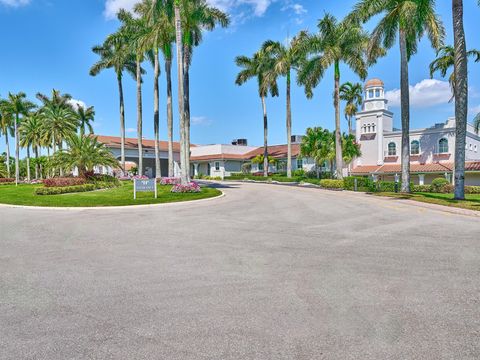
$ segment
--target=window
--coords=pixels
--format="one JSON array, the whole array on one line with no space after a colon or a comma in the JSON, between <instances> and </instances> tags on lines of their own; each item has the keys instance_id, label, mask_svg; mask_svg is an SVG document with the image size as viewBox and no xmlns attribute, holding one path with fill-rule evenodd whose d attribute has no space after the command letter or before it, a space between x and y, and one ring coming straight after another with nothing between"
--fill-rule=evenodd
<instances>
[{"instance_id":1,"label":"window","mask_svg":"<svg viewBox=\"0 0 480 360\"><path fill-rule=\"evenodd\" d=\"M259 171L263 171L264 170L264 166L263 162L258 164L258 169Z\"/></svg>"},{"instance_id":2,"label":"window","mask_svg":"<svg viewBox=\"0 0 480 360\"><path fill-rule=\"evenodd\" d=\"M220 170L220 162L215 162L215 170L218 171Z\"/></svg>"},{"instance_id":3,"label":"window","mask_svg":"<svg viewBox=\"0 0 480 360\"><path fill-rule=\"evenodd\" d=\"M448 153L449 151L448 140L445 138L441 138L439 142L439 151L437 151L441 154Z\"/></svg>"},{"instance_id":4,"label":"window","mask_svg":"<svg viewBox=\"0 0 480 360\"><path fill-rule=\"evenodd\" d=\"M388 155L391 156L396 156L396 144L393 142L392 142L388 144Z\"/></svg>"},{"instance_id":5,"label":"window","mask_svg":"<svg viewBox=\"0 0 480 360\"><path fill-rule=\"evenodd\" d=\"M375 129L376 127L374 123L372 126L372 132L375 133Z\"/></svg>"},{"instance_id":6,"label":"window","mask_svg":"<svg viewBox=\"0 0 480 360\"><path fill-rule=\"evenodd\" d=\"M475 145L474 148L474 152L477 152L477 145Z\"/></svg>"},{"instance_id":7,"label":"window","mask_svg":"<svg viewBox=\"0 0 480 360\"><path fill-rule=\"evenodd\" d=\"M411 142L411 155L419 155L420 153L420 146L419 141L415 140Z\"/></svg>"},{"instance_id":8,"label":"window","mask_svg":"<svg viewBox=\"0 0 480 360\"><path fill-rule=\"evenodd\" d=\"M303 169L303 159L299 158L298 157L296 162L297 164L297 169Z\"/></svg>"},{"instance_id":9,"label":"window","mask_svg":"<svg viewBox=\"0 0 480 360\"><path fill-rule=\"evenodd\" d=\"M373 90L369 90L369 98L373 98L374 94L374 91Z\"/></svg>"},{"instance_id":10,"label":"window","mask_svg":"<svg viewBox=\"0 0 480 360\"><path fill-rule=\"evenodd\" d=\"M474 150L473 149L473 146L470 142L469 147L470 147L470 151Z\"/></svg>"},{"instance_id":11,"label":"window","mask_svg":"<svg viewBox=\"0 0 480 360\"><path fill-rule=\"evenodd\" d=\"M372 132L371 131L371 127L369 123L368 128L368 133Z\"/></svg>"},{"instance_id":12,"label":"window","mask_svg":"<svg viewBox=\"0 0 480 360\"><path fill-rule=\"evenodd\" d=\"M376 89L375 92L375 97L379 98L380 96L380 89Z\"/></svg>"}]
</instances>

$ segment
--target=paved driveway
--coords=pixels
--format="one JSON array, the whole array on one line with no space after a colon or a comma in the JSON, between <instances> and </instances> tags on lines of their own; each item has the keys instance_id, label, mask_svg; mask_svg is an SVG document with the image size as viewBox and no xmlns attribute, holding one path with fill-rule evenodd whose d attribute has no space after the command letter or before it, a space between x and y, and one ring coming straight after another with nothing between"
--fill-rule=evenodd
<instances>
[{"instance_id":1,"label":"paved driveway","mask_svg":"<svg viewBox=\"0 0 480 360\"><path fill-rule=\"evenodd\" d=\"M226 197L210 201L145 209L75 210L71 211L0 208L0 359L168 359L480 359L480 220L407 205L394 200L309 189L257 184L229 184L225 189Z\"/></svg>"}]
</instances>

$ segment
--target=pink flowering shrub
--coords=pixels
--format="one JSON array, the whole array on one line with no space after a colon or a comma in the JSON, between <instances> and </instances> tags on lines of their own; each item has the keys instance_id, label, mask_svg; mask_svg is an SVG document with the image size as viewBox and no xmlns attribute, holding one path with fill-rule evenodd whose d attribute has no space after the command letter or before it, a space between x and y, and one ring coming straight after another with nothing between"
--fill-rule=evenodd
<instances>
[{"instance_id":1,"label":"pink flowering shrub","mask_svg":"<svg viewBox=\"0 0 480 360\"><path fill-rule=\"evenodd\" d=\"M180 178L172 177L162 177L159 181L160 185L171 185L180 184L181 180Z\"/></svg>"},{"instance_id":2,"label":"pink flowering shrub","mask_svg":"<svg viewBox=\"0 0 480 360\"><path fill-rule=\"evenodd\" d=\"M58 187L77 186L86 184L86 180L85 178L77 177L67 177L63 178L54 178L44 179L43 183L45 187Z\"/></svg>"},{"instance_id":3,"label":"pink flowering shrub","mask_svg":"<svg viewBox=\"0 0 480 360\"><path fill-rule=\"evenodd\" d=\"M174 184L171 191L173 193L197 193L201 192L201 189L197 182L191 182L185 185L179 184Z\"/></svg>"},{"instance_id":4,"label":"pink flowering shrub","mask_svg":"<svg viewBox=\"0 0 480 360\"><path fill-rule=\"evenodd\" d=\"M132 179L143 180L148 180L149 178L147 176L143 175L136 175L132 177Z\"/></svg>"}]
</instances>

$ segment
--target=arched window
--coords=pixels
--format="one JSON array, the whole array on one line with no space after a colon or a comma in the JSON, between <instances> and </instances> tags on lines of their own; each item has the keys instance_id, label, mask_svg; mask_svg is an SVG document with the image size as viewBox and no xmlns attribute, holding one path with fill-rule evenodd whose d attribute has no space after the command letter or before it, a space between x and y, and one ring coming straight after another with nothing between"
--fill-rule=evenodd
<instances>
[{"instance_id":1,"label":"arched window","mask_svg":"<svg viewBox=\"0 0 480 360\"><path fill-rule=\"evenodd\" d=\"M372 132L371 131L371 127L369 123L368 125L368 133Z\"/></svg>"},{"instance_id":2,"label":"arched window","mask_svg":"<svg viewBox=\"0 0 480 360\"><path fill-rule=\"evenodd\" d=\"M415 140L414 139L411 143L411 155L419 155L420 153L420 146L419 141Z\"/></svg>"},{"instance_id":3,"label":"arched window","mask_svg":"<svg viewBox=\"0 0 480 360\"><path fill-rule=\"evenodd\" d=\"M437 151L441 154L450 152L449 151L448 140L445 138L443 138L439 140L439 151Z\"/></svg>"},{"instance_id":4,"label":"arched window","mask_svg":"<svg viewBox=\"0 0 480 360\"><path fill-rule=\"evenodd\" d=\"M376 127L374 123L372 126L372 132L375 133L375 129Z\"/></svg>"},{"instance_id":5,"label":"arched window","mask_svg":"<svg viewBox=\"0 0 480 360\"><path fill-rule=\"evenodd\" d=\"M393 142L392 142L388 144L388 155L391 156L396 156L396 144Z\"/></svg>"}]
</instances>

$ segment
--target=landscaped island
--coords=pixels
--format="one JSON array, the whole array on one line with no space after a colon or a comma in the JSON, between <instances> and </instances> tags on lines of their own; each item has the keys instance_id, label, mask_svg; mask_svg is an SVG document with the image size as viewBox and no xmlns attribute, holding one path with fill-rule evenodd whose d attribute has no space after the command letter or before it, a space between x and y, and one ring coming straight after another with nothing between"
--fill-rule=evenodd
<instances>
[{"instance_id":1,"label":"landscaped island","mask_svg":"<svg viewBox=\"0 0 480 360\"><path fill-rule=\"evenodd\" d=\"M189 201L215 197L221 194L219 190L208 187L201 187L200 193L184 193L180 194L171 192L172 185L158 185L158 199L154 198L153 193L138 193L136 201L133 198L133 181L122 182L118 187L86 192L61 194L57 195L35 195L36 190L43 188L43 185L34 185L22 184L17 187L14 185L4 185L0 187L0 204L48 207L98 207L121 206L154 204Z\"/></svg>"}]
</instances>

